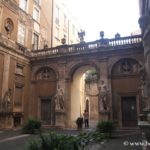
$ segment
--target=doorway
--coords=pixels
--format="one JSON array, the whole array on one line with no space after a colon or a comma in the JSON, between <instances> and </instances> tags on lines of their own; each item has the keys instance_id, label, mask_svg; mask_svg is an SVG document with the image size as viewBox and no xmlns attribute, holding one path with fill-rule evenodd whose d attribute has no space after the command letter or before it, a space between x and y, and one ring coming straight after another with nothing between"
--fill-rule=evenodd
<instances>
[{"instance_id":1,"label":"doorway","mask_svg":"<svg viewBox=\"0 0 150 150\"><path fill-rule=\"evenodd\" d=\"M125 127L136 127L137 125L137 116L136 101L136 97L134 96L130 96L132 97L121 97L122 107L122 126Z\"/></svg>"},{"instance_id":2,"label":"doorway","mask_svg":"<svg viewBox=\"0 0 150 150\"><path fill-rule=\"evenodd\" d=\"M46 99L41 99L41 119L44 124L47 124L51 125L52 121L52 112L51 99L50 99L44 98Z\"/></svg>"},{"instance_id":3,"label":"doorway","mask_svg":"<svg viewBox=\"0 0 150 150\"><path fill-rule=\"evenodd\" d=\"M21 116L14 116L14 121L13 119L14 123L14 127L20 127L21 125Z\"/></svg>"}]
</instances>

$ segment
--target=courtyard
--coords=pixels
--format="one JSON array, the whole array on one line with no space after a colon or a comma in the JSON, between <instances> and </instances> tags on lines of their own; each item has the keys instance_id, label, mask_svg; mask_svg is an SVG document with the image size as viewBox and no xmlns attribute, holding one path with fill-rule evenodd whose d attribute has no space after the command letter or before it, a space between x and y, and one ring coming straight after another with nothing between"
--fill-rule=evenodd
<instances>
[{"instance_id":1,"label":"courtyard","mask_svg":"<svg viewBox=\"0 0 150 150\"><path fill-rule=\"evenodd\" d=\"M107 140L102 143L101 145L97 144L94 145L90 147L90 150L130 150L142 150L142 148L143 147L139 146L141 142L142 142L140 132L137 130L133 131L129 131L129 130L125 132L123 132L121 131L114 134L113 138ZM14 130L0 131L0 150L27 150L27 145L29 141L33 140L38 138L38 135L22 134L20 129L18 129ZM63 134L76 135L80 132L75 129L56 130L48 129L47 129L43 131L46 132L52 131L55 132L59 134ZM91 129L84 129L83 132L90 132L93 130ZM139 145L137 144L139 143Z\"/></svg>"}]
</instances>

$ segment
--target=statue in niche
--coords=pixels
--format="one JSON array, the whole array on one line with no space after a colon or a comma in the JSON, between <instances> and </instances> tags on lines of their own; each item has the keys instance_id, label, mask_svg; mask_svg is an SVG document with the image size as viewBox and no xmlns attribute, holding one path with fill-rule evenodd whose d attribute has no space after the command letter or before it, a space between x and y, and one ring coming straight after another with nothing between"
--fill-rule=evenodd
<instances>
[{"instance_id":1,"label":"statue in niche","mask_svg":"<svg viewBox=\"0 0 150 150\"><path fill-rule=\"evenodd\" d=\"M144 99L147 99L150 95L149 89L150 87L150 82L147 77L147 73L146 70L145 65L141 65L139 68L139 72L141 83L140 88L141 86L140 90L141 88L141 94Z\"/></svg>"},{"instance_id":2,"label":"statue in niche","mask_svg":"<svg viewBox=\"0 0 150 150\"><path fill-rule=\"evenodd\" d=\"M11 19L9 18L7 18L5 22L5 29L7 33L11 33L13 30L13 23Z\"/></svg>"},{"instance_id":3,"label":"statue in niche","mask_svg":"<svg viewBox=\"0 0 150 150\"><path fill-rule=\"evenodd\" d=\"M139 65L138 71L140 76L141 81L144 82L145 82L146 78L146 72L145 65Z\"/></svg>"},{"instance_id":4,"label":"statue in niche","mask_svg":"<svg viewBox=\"0 0 150 150\"><path fill-rule=\"evenodd\" d=\"M103 80L101 80L100 83L99 90L99 94L100 108L102 110L108 110L108 98L107 100L108 91L107 87Z\"/></svg>"},{"instance_id":5,"label":"statue in niche","mask_svg":"<svg viewBox=\"0 0 150 150\"><path fill-rule=\"evenodd\" d=\"M55 109L58 110L64 110L64 92L62 88L59 87L61 86L58 86L55 97L54 96L55 100Z\"/></svg>"},{"instance_id":6,"label":"statue in niche","mask_svg":"<svg viewBox=\"0 0 150 150\"><path fill-rule=\"evenodd\" d=\"M10 108L11 99L12 91L9 87L8 91L5 92L2 104L2 108L6 110Z\"/></svg>"}]
</instances>

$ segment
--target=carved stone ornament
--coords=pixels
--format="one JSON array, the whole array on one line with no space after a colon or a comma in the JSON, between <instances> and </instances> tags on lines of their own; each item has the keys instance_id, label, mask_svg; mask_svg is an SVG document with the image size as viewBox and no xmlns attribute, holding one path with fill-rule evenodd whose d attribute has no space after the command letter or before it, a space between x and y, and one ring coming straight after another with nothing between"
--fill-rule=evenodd
<instances>
[{"instance_id":1,"label":"carved stone ornament","mask_svg":"<svg viewBox=\"0 0 150 150\"><path fill-rule=\"evenodd\" d=\"M80 40L80 43L84 43L85 30L84 32L81 28L80 32L78 32L78 36Z\"/></svg>"},{"instance_id":2,"label":"carved stone ornament","mask_svg":"<svg viewBox=\"0 0 150 150\"><path fill-rule=\"evenodd\" d=\"M46 67L45 68L41 68L37 73L36 76L36 80L55 80L56 78L55 74L54 73L50 68Z\"/></svg>"},{"instance_id":3,"label":"carved stone ornament","mask_svg":"<svg viewBox=\"0 0 150 150\"><path fill-rule=\"evenodd\" d=\"M124 60L121 65L121 72L126 73L131 72L132 71L132 67L129 61L128 60Z\"/></svg>"},{"instance_id":4,"label":"carved stone ornament","mask_svg":"<svg viewBox=\"0 0 150 150\"><path fill-rule=\"evenodd\" d=\"M124 59L122 59L115 64L112 70L112 75L114 76L118 75L116 76L125 75L132 75L130 74L138 75L139 73L140 68L141 70L140 66L141 68L140 64L134 59L126 58Z\"/></svg>"},{"instance_id":5,"label":"carved stone ornament","mask_svg":"<svg viewBox=\"0 0 150 150\"><path fill-rule=\"evenodd\" d=\"M39 74L41 79L49 79L50 77L50 72L46 67L45 70L44 68L40 74Z\"/></svg>"}]
</instances>

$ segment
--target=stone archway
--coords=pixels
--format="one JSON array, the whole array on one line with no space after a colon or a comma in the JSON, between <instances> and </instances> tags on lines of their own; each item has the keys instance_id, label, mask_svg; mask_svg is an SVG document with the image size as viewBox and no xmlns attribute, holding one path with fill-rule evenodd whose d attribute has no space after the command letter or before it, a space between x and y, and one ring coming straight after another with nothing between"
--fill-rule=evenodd
<instances>
[{"instance_id":1,"label":"stone archway","mask_svg":"<svg viewBox=\"0 0 150 150\"><path fill-rule=\"evenodd\" d=\"M94 69L98 70L97 71L99 75L99 71L95 66L88 64L84 65L78 66L78 68L76 68L72 74L71 88L70 92L71 91L70 97L71 103L70 119L73 127L74 125L75 127L75 120L79 117L83 117L83 113L86 108L87 103L86 102L88 96L88 101L89 113L90 115L93 114L91 111L96 111L97 115L96 113L97 117L96 116L95 120L98 121L98 95L97 84L98 82L90 86L93 88L90 91L92 93L88 93L90 92L85 90L87 90L87 89L85 85L85 73L89 70Z\"/></svg>"},{"instance_id":2,"label":"stone archway","mask_svg":"<svg viewBox=\"0 0 150 150\"><path fill-rule=\"evenodd\" d=\"M140 91L139 93L140 79L138 73L140 65L135 59L127 58L123 58L116 62L112 68L111 73L111 79L112 99L112 119L117 122L118 126L123 127L136 127L137 125L137 115L139 114L140 110Z\"/></svg>"}]
</instances>

